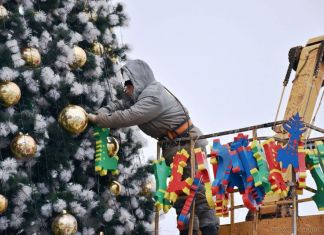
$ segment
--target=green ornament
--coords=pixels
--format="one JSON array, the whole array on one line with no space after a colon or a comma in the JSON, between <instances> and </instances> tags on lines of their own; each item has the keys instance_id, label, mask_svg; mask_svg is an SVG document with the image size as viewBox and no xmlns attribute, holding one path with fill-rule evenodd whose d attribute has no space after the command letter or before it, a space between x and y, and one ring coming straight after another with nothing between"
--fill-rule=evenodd
<instances>
[{"instance_id":1,"label":"green ornament","mask_svg":"<svg viewBox=\"0 0 324 235\"><path fill-rule=\"evenodd\" d=\"M95 171L100 173L100 176L104 176L107 175L108 171L112 171L112 174L118 174L117 165L118 167L118 156L111 156L109 155L107 138L109 137L110 129L106 128L101 128L95 127L94 130L94 136L96 140L95 169Z\"/></svg>"},{"instance_id":2,"label":"green ornament","mask_svg":"<svg viewBox=\"0 0 324 235\"><path fill-rule=\"evenodd\" d=\"M166 159L162 158L158 161L155 161L153 166L155 178L156 180L156 191L154 196L155 202L156 200L155 205L157 209L159 212L162 208L165 213L171 208L171 203L164 197L166 192L167 186L167 178L169 177L171 173L171 168L166 165L165 160Z\"/></svg>"},{"instance_id":3,"label":"green ornament","mask_svg":"<svg viewBox=\"0 0 324 235\"><path fill-rule=\"evenodd\" d=\"M262 146L261 146L256 139L252 143L251 147L253 154L253 155L257 162L258 168L259 169L255 169L251 170L251 173L253 177L255 184L256 187L262 185L265 190L266 193L272 193L271 186L271 185L268 179L269 173L268 165L266 159L265 153Z\"/></svg>"},{"instance_id":4,"label":"green ornament","mask_svg":"<svg viewBox=\"0 0 324 235\"><path fill-rule=\"evenodd\" d=\"M311 150L307 152L306 158L306 162L313 178L315 181L317 187L317 191L313 197L312 197L315 203L320 211L324 210L324 177L323 170L321 167L320 161L324 161L324 156L321 152L324 146L322 141L320 141L315 143L316 147L317 147L317 151Z\"/></svg>"}]
</instances>

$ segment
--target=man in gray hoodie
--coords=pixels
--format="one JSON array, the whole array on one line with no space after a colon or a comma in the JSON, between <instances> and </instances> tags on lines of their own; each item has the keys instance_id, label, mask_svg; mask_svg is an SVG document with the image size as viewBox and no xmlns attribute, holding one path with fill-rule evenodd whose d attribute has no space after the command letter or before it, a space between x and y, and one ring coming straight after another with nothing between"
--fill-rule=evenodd
<instances>
[{"instance_id":1,"label":"man in gray hoodie","mask_svg":"<svg viewBox=\"0 0 324 235\"><path fill-rule=\"evenodd\" d=\"M136 125L146 134L158 140L165 139L171 140L182 137L197 137L202 135L201 131L191 123L188 112L181 102L162 85L156 81L152 71L146 63L140 60L133 60L127 62L121 69L122 76L124 81L124 91L128 98L121 101L117 101L99 109L97 115L93 114L88 114L89 120L101 127L110 128L120 128ZM218 234L219 220L215 215L215 212L209 208L206 199L201 189L196 198L196 202L194 222L194 235L198 233L198 229L202 230L202 235L214 235ZM168 164L172 163L172 159L176 152L184 147L190 154L190 143L181 141L180 143L170 143L162 145L162 153ZM187 196L183 195L178 197L177 201L173 206L179 216ZM207 144L207 140L198 140L194 147L200 147L204 149ZM183 177L190 177L190 163L184 170ZM188 230L180 231L180 235L184 235L188 234Z\"/></svg>"}]
</instances>

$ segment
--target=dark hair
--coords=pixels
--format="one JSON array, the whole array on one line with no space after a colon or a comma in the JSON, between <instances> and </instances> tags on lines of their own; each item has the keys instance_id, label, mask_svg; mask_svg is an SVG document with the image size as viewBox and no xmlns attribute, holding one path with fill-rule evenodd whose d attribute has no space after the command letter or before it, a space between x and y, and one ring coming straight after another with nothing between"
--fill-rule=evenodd
<instances>
[{"instance_id":1,"label":"dark hair","mask_svg":"<svg viewBox=\"0 0 324 235\"><path fill-rule=\"evenodd\" d=\"M128 80L124 82L124 86L131 85L133 85L132 81L130 80Z\"/></svg>"}]
</instances>

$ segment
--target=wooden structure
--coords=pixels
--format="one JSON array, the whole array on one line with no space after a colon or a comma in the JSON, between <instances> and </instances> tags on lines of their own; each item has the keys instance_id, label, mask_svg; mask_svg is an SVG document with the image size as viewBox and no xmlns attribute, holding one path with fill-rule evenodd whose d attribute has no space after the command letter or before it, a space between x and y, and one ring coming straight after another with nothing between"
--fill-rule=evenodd
<instances>
[{"instance_id":1,"label":"wooden structure","mask_svg":"<svg viewBox=\"0 0 324 235\"><path fill-rule=\"evenodd\" d=\"M219 235L233 235L231 234L240 235L263 234L265 235L268 234L284 235L291 234L292 229L291 218L287 217L283 218L265 219L254 221L250 221L232 224L224 225L220 227ZM324 215L313 215L311 216L304 216L298 217L297 222L297 231L298 235L318 234L324 234Z\"/></svg>"},{"instance_id":2,"label":"wooden structure","mask_svg":"<svg viewBox=\"0 0 324 235\"><path fill-rule=\"evenodd\" d=\"M221 226L219 235L233 235L240 234L255 235L264 233L267 234L292 234L296 235L305 234L313 234L316 229L321 232L317 234L324 234L324 215L298 217L298 203L313 201L312 198L300 199L299 201L295 190L296 182L294 176L290 184L292 192L292 199L275 201L265 201L259 211L255 213L253 221L249 221L238 223L234 223L236 209L244 208L244 205L235 205L234 200L234 193L237 193L237 190L230 194L230 224ZM256 137L256 129L271 127L275 125L280 125L285 121L277 121L238 129L205 135L195 138L195 140L215 137L238 133L240 132L253 131L253 139L263 140L270 137ZM264 219L259 219L261 213L268 214L268 212L272 213L273 209L280 205L287 205L287 204L291 205L292 212L292 216L280 218ZM159 235L159 212L156 212L155 223L155 235ZM305 123L306 127L317 131L324 134L324 129ZM311 146L316 140L324 140L324 137L317 137L319 138L308 139L306 145ZM315 189L306 186L305 190L316 193ZM284 142L287 140L274 137L277 141ZM158 160L160 157L160 145L158 142ZM193 141L189 138L182 138L181 141ZM191 229L193 225L191 223L189 231L192 233ZM276 231L271 231L271 229L276 229ZM194 212L194 206L191 211Z\"/></svg>"},{"instance_id":3,"label":"wooden structure","mask_svg":"<svg viewBox=\"0 0 324 235\"><path fill-rule=\"evenodd\" d=\"M230 224L222 225L220 227L219 235L243 235L272 234L281 235L294 234L294 229L296 234L300 235L305 234L324 234L324 215L298 216L298 203L302 203L312 201L312 198L308 198L297 200L294 208L294 200L285 200L273 202L267 202L261 207L259 211L255 213L252 221L248 221L236 223L234 223L235 217L235 213L234 213L236 209L244 208L244 205L235 205L234 200L234 193L231 194L230 220ZM265 213L267 214L268 210L272 212L272 208L278 205L285 205L289 203L292 207L293 212L293 216L277 218L264 219L260 219L260 214ZM316 190L306 186L306 190L314 193ZM295 222L294 215L297 218Z\"/></svg>"}]
</instances>

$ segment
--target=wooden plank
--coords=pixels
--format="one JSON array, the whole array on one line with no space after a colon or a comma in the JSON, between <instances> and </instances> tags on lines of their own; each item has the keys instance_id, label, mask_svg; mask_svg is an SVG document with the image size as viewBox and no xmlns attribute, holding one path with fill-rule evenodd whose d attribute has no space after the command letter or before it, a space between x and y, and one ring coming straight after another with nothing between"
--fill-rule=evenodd
<instances>
[{"instance_id":1,"label":"wooden plank","mask_svg":"<svg viewBox=\"0 0 324 235\"><path fill-rule=\"evenodd\" d=\"M226 224L228 225L221 225L219 231L219 235L230 235L231 233L231 228L230 224Z\"/></svg>"},{"instance_id":2,"label":"wooden plank","mask_svg":"<svg viewBox=\"0 0 324 235\"><path fill-rule=\"evenodd\" d=\"M315 216L307 216L299 217L298 230L298 235L303 235L308 234L317 235L324 234L324 215L319 215Z\"/></svg>"},{"instance_id":3,"label":"wooden plank","mask_svg":"<svg viewBox=\"0 0 324 235\"><path fill-rule=\"evenodd\" d=\"M262 215L267 214L276 214L277 206L275 205L263 205L265 206L261 206L260 210L260 214Z\"/></svg>"},{"instance_id":4,"label":"wooden plank","mask_svg":"<svg viewBox=\"0 0 324 235\"><path fill-rule=\"evenodd\" d=\"M286 218L281 218L267 219L259 220L257 230L257 234L265 234L263 235L269 234L284 235L291 234L292 230L291 217L284 217ZM324 215L314 215L312 216L302 216L298 217L297 224L297 231L298 235L319 235L324 234ZM237 223L232 226L232 231L237 235L251 235L253 232L253 221L248 221L246 222ZM231 225L229 224L220 226L219 235L231 235Z\"/></svg>"},{"instance_id":5,"label":"wooden plank","mask_svg":"<svg viewBox=\"0 0 324 235\"><path fill-rule=\"evenodd\" d=\"M257 235L258 223L258 211L257 211L253 213L253 220L252 233L253 235Z\"/></svg>"},{"instance_id":6,"label":"wooden plank","mask_svg":"<svg viewBox=\"0 0 324 235\"><path fill-rule=\"evenodd\" d=\"M265 208L266 211L266 207L274 206L276 205L293 204L293 200L283 200L279 201L269 202L264 202L261 208ZM311 198L305 198L303 199L298 199L297 202L300 203L312 201L314 200ZM233 210L242 208L246 208L245 207L242 203L241 205L237 205L232 208L232 207L228 210Z\"/></svg>"}]
</instances>

